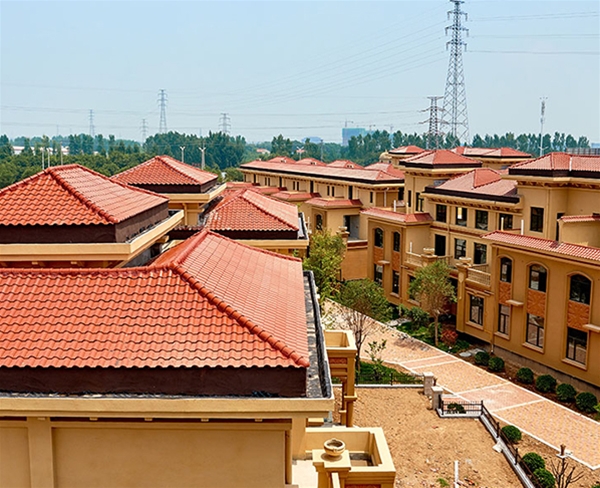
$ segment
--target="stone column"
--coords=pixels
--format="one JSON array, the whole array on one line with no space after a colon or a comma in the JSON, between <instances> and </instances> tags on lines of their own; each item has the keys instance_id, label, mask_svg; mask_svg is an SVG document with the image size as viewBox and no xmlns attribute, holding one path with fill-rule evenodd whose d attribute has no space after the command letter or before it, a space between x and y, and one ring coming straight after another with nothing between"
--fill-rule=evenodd
<instances>
[{"instance_id":1,"label":"stone column","mask_svg":"<svg viewBox=\"0 0 600 488\"><path fill-rule=\"evenodd\" d=\"M433 373L429 372L425 372L423 373L424 381L424 393L427 397L431 398L432 396L432 389L435 385L435 378Z\"/></svg>"},{"instance_id":2,"label":"stone column","mask_svg":"<svg viewBox=\"0 0 600 488\"><path fill-rule=\"evenodd\" d=\"M443 392L443 387L433 386L432 389L432 407L434 410L440 407L440 400L442 396Z\"/></svg>"}]
</instances>

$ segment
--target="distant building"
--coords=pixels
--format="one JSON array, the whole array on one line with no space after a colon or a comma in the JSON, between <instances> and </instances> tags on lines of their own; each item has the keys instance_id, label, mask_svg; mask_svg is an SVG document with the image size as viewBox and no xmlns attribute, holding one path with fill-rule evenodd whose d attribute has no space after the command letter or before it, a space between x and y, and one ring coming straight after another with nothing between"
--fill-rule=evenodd
<instances>
[{"instance_id":1,"label":"distant building","mask_svg":"<svg viewBox=\"0 0 600 488\"><path fill-rule=\"evenodd\" d=\"M342 146L347 147L350 139L353 137L357 137L361 135L364 136L369 132L363 128L350 128L346 127L342 129Z\"/></svg>"}]
</instances>

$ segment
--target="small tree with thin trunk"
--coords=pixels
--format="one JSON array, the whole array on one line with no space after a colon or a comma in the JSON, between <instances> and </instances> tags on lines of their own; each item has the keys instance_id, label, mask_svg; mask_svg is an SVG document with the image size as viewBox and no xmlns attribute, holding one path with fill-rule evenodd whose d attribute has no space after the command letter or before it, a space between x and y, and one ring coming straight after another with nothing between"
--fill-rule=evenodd
<instances>
[{"instance_id":1,"label":"small tree with thin trunk","mask_svg":"<svg viewBox=\"0 0 600 488\"><path fill-rule=\"evenodd\" d=\"M347 281L341 288L338 302L344 306L341 310L343 318L354 335L357 348L357 354L356 361L358 370L361 366L359 361L361 349L367 338L375 329L376 325L375 321L386 321L390 319L391 313L391 307L385 296L383 288L374 282L368 279Z\"/></svg>"},{"instance_id":2,"label":"small tree with thin trunk","mask_svg":"<svg viewBox=\"0 0 600 488\"><path fill-rule=\"evenodd\" d=\"M439 316L447 310L448 304L456 301L455 291L453 286L450 281L450 268L444 260L439 260L419 269L416 274L414 279L409 286L409 295L419 301L421 308L431 315L434 320L434 337L435 345L438 346L438 330Z\"/></svg>"},{"instance_id":3,"label":"small tree with thin trunk","mask_svg":"<svg viewBox=\"0 0 600 488\"><path fill-rule=\"evenodd\" d=\"M303 269L313 271L316 285L318 287L321 300L328 298L332 298L338 293L341 267L345 252L345 244L341 236L337 235L333 235L328 231L319 231L311 234L308 256L303 260Z\"/></svg>"}]
</instances>

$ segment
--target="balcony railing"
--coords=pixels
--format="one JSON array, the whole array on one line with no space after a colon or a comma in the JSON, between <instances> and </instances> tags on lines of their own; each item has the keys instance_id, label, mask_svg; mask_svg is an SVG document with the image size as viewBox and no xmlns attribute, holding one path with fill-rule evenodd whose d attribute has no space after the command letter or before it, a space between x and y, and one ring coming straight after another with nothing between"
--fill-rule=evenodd
<instances>
[{"instance_id":1,"label":"balcony railing","mask_svg":"<svg viewBox=\"0 0 600 488\"><path fill-rule=\"evenodd\" d=\"M417 266L422 266L423 264L423 260L421 255L410 252L406 252L406 260L407 264L409 264Z\"/></svg>"},{"instance_id":2,"label":"balcony railing","mask_svg":"<svg viewBox=\"0 0 600 488\"><path fill-rule=\"evenodd\" d=\"M484 285L485 286L490 286L491 282L491 276L488 272L479 270L481 269L470 267L472 268L467 268L467 280Z\"/></svg>"}]
</instances>

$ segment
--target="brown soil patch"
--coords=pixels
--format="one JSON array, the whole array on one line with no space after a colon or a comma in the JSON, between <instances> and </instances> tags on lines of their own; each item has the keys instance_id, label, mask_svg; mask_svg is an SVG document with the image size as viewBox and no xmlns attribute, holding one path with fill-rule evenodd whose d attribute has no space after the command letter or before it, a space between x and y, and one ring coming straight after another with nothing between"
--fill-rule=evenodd
<instances>
[{"instance_id":1,"label":"brown soil patch","mask_svg":"<svg viewBox=\"0 0 600 488\"><path fill-rule=\"evenodd\" d=\"M502 454L493 450L494 440L477 419L441 419L429 408L430 402L419 389L393 388L359 388L355 411L355 425L360 426L377 426L383 428L392 454L397 472L396 487L416 487L437 488L444 485L437 480L444 479L451 487L454 479L454 461L459 460L459 478L464 486L487 488L506 488L522 486ZM337 397L341 389L334 388Z\"/></svg>"}]
</instances>

